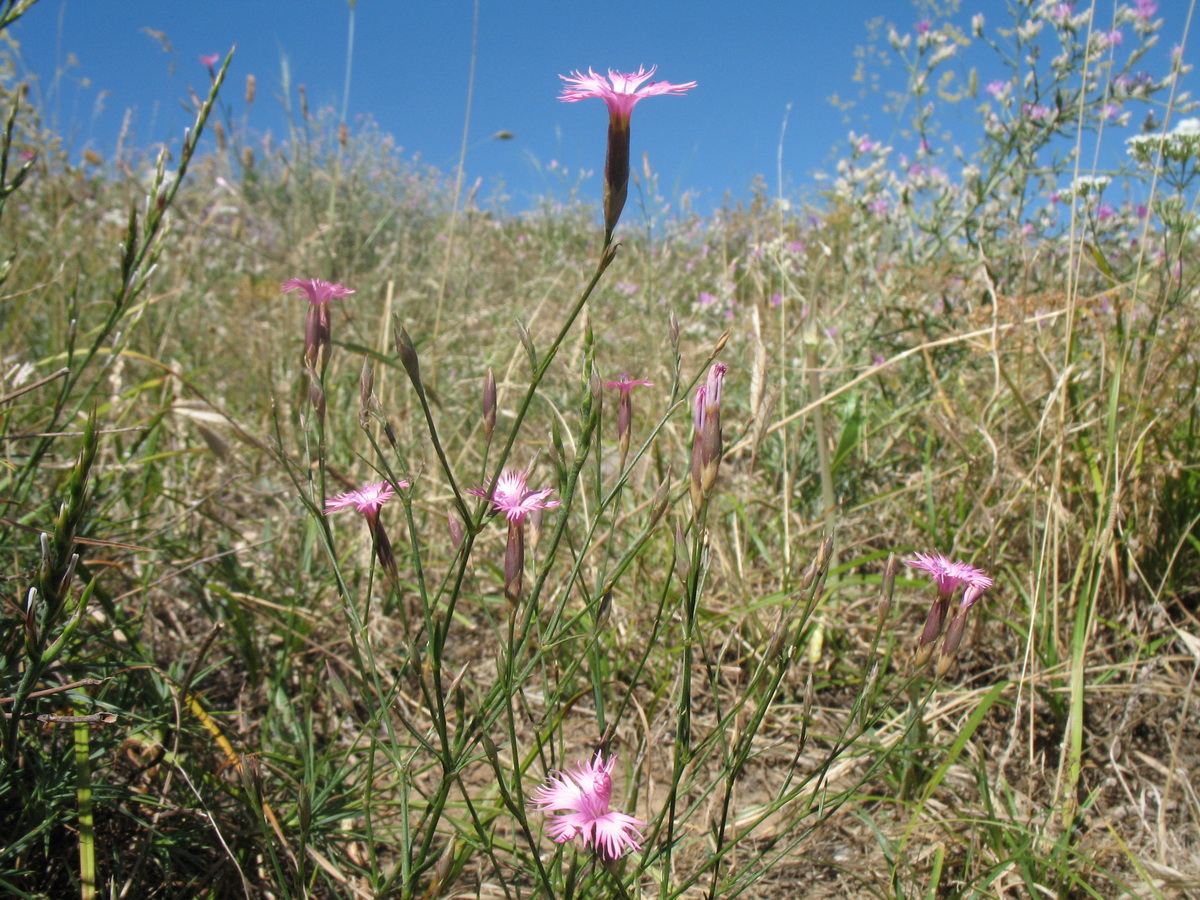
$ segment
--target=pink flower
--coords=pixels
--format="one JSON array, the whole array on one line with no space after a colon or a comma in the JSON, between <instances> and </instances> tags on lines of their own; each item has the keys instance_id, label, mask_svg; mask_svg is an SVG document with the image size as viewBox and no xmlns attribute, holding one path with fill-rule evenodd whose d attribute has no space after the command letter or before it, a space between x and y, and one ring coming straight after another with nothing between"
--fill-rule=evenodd
<instances>
[{"instance_id":1,"label":"pink flower","mask_svg":"<svg viewBox=\"0 0 1200 900\"><path fill-rule=\"evenodd\" d=\"M557 507L562 501L546 499L555 489L528 490L527 485L528 472L517 470L507 470L497 480L494 491L489 491L487 486L480 486L468 489L469 493L489 500L497 511L503 512L510 523L519 525L523 523L527 515L537 509L545 509Z\"/></svg>"},{"instance_id":2,"label":"pink flower","mask_svg":"<svg viewBox=\"0 0 1200 900\"><path fill-rule=\"evenodd\" d=\"M514 606L520 601L525 557L524 526L526 517L533 513L560 505L561 501L547 499L554 489L529 490L527 486L528 471L510 470L501 474L492 489L485 485L468 489L469 493L489 500L496 511L503 511L509 524L504 567L506 596Z\"/></svg>"},{"instance_id":3,"label":"pink flower","mask_svg":"<svg viewBox=\"0 0 1200 900\"><path fill-rule=\"evenodd\" d=\"M636 73L620 73L610 69L607 81L589 68L587 76L578 71L559 76L564 83L559 99L568 103L594 97L604 100L609 110L609 124L604 183L605 247L609 244L626 199L629 175L630 119L633 108L639 100L649 96L681 94L697 86L695 81L676 85L666 82L653 82L640 86L657 71L655 65L647 72L642 65Z\"/></svg>"},{"instance_id":4,"label":"pink flower","mask_svg":"<svg viewBox=\"0 0 1200 900\"><path fill-rule=\"evenodd\" d=\"M1135 0L1134 6L1135 10L1135 15L1142 20L1148 20L1155 15L1158 10L1158 4L1153 0Z\"/></svg>"},{"instance_id":5,"label":"pink flower","mask_svg":"<svg viewBox=\"0 0 1200 900\"><path fill-rule=\"evenodd\" d=\"M340 284L332 283L317 279L307 279L293 278L281 283L281 289L284 293L301 290L307 294L311 304L315 305L327 303L331 300L341 298L355 293L355 291L347 288Z\"/></svg>"},{"instance_id":6,"label":"pink flower","mask_svg":"<svg viewBox=\"0 0 1200 900\"><path fill-rule=\"evenodd\" d=\"M637 386L652 386L653 382L637 379L631 379L628 374L623 374L618 381L603 382L603 387L619 389L620 393L618 411L618 442L621 455L622 467L629 447L632 417L632 389Z\"/></svg>"},{"instance_id":7,"label":"pink flower","mask_svg":"<svg viewBox=\"0 0 1200 900\"><path fill-rule=\"evenodd\" d=\"M547 814L547 831L555 842L564 843L581 836L585 847L593 847L602 859L617 860L627 852L639 850L643 836L640 829L647 823L627 814L609 810L612 791L612 771L616 762L615 755L605 761L603 754L598 750L593 760L575 765L573 772L551 772L546 783L535 790L530 802L533 808Z\"/></svg>"},{"instance_id":8,"label":"pink flower","mask_svg":"<svg viewBox=\"0 0 1200 900\"><path fill-rule=\"evenodd\" d=\"M352 507L369 519L377 514L382 505L395 496L395 491L387 480L364 485L361 489L343 493L326 500L325 513L344 511ZM403 479L397 482L399 488L406 488L411 485Z\"/></svg>"},{"instance_id":9,"label":"pink flower","mask_svg":"<svg viewBox=\"0 0 1200 900\"><path fill-rule=\"evenodd\" d=\"M1041 121L1045 119L1054 118L1055 110L1042 104L1024 104L1021 111L1032 121Z\"/></svg>"},{"instance_id":10,"label":"pink flower","mask_svg":"<svg viewBox=\"0 0 1200 900\"><path fill-rule=\"evenodd\" d=\"M922 570L931 576L938 589L938 595L931 608L918 642L916 658L917 666L923 666L933 654L934 643L941 634L948 610L950 597L960 584L965 584L963 597L943 644L938 666L939 675L944 674L961 640L967 611L979 600L985 590L993 584L993 580L982 570L964 563L950 560L941 553L928 554L917 552L912 559L904 560L905 564Z\"/></svg>"},{"instance_id":11,"label":"pink flower","mask_svg":"<svg viewBox=\"0 0 1200 900\"><path fill-rule=\"evenodd\" d=\"M976 584L986 588L994 583L982 570L961 562L952 561L940 553L927 554L918 552L914 554L914 559L904 560L906 565L923 570L933 578L940 595L948 597L962 583Z\"/></svg>"},{"instance_id":12,"label":"pink flower","mask_svg":"<svg viewBox=\"0 0 1200 900\"><path fill-rule=\"evenodd\" d=\"M370 483L357 490L346 492L326 500L325 513L338 512L353 508L364 516L373 539L376 555L380 563L394 584L398 584L398 572L390 541L382 523L379 518L379 511L383 504L395 496L395 491L389 482L382 481L374 483ZM408 481L401 479L396 482L396 487L405 488L410 486Z\"/></svg>"},{"instance_id":13,"label":"pink flower","mask_svg":"<svg viewBox=\"0 0 1200 900\"><path fill-rule=\"evenodd\" d=\"M647 73L642 65L636 73L620 73L610 69L607 81L590 68L586 76L578 71L559 76L565 83L559 99L566 102L573 102L594 97L604 100L610 110L610 117L619 118L627 124L634 106L640 99L658 95L680 95L698 85L695 81L679 84L665 82L651 82L643 87L639 87L655 73L657 67L653 66Z\"/></svg>"},{"instance_id":14,"label":"pink flower","mask_svg":"<svg viewBox=\"0 0 1200 900\"><path fill-rule=\"evenodd\" d=\"M199 60L205 67L212 70L220 58L218 54L212 54L210 55L200 55Z\"/></svg>"},{"instance_id":15,"label":"pink flower","mask_svg":"<svg viewBox=\"0 0 1200 900\"><path fill-rule=\"evenodd\" d=\"M604 382L603 386L607 388L614 388L620 390L622 398L628 397L634 387L641 386L653 386L654 383L645 380L633 379L626 373L621 375L620 380Z\"/></svg>"},{"instance_id":16,"label":"pink flower","mask_svg":"<svg viewBox=\"0 0 1200 900\"><path fill-rule=\"evenodd\" d=\"M323 376L327 366L331 348L331 317L329 303L332 299L345 297L356 292L341 285L317 279L293 278L281 283L282 292L305 291L310 302L305 325L305 360L311 372ZM314 405L321 409L317 395L320 386L314 378L312 393Z\"/></svg>"}]
</instances>

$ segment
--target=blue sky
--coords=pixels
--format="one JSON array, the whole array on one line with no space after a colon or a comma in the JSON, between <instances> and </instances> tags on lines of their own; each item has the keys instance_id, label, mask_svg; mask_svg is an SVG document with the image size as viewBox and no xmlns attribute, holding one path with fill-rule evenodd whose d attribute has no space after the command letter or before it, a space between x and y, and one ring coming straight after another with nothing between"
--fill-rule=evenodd
<instances>
[{"instance_id":1,"label":"blue sky","mask_svg":"<svg viewBox=\"0 0 1200 900\"><path fill-rule=\"evenodd\" d=\"M861 116L870 115L870 132L888 141L893 125L870 96L847 117L829 103L830 96L857 97L855 50L868 42L867 21L884 18L905 32L927 14L905 0L722 2L716 0L579 3L480 1L475 83L466 169L468 181L483 177L482 197L502 182L516 210L549 187L564 187L547 169L552 160L569 170L594 169L586 191L596 196L603 162L606 113L601 101L560 104L558 73L587 68L626 70L657 63L659 79L700 82L687 96L653 98L639 105L633 118L633 156L637 167L645 150L668 197L687 187L698 192L702 204L719 204L726 193L745 199L754 176L763 174L774 192L781 125L791 104L783 157L786 186L791 193L810 185L813 170L830 167L831 153L850 128L866 130ZM281 64L286 59L293 85L306 84L311 105L341 107L349 22L347 0L117 0L41 0L13 29L26 72L37 75L48 119L56 122L76 157L86 146L105 154L112 150L128 109L137 144L178 140L191 117L182 108L189 86L202 93L209 77L197 57L238 46L225 98L240 115L245 75L255 74L259 95L249 119L252 127L282 135ZM370 114L410 154L449 172L457 162L463 127L471 58L473 0L358 0L348 115ZM1158 76L1167 71L1167 53L1183 32L1189 0L1159 0L1164 36L1143 65ZM971 15L982 11L991 27L1007 21L1004 0L967 0L952 19L968 31ZM1094 13L1100 24L1111 19L1111 4ZM501 129L516 136L507 142L487 139ZM161 32L170 43L170 52L145 29ZM950 63L964 74L972 58Z\"/></svg>"}]
</instances>

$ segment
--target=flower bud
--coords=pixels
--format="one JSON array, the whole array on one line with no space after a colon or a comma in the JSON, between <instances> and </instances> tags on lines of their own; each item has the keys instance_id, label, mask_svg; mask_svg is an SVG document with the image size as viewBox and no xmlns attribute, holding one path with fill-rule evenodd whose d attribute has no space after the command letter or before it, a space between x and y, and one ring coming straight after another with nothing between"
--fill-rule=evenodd
<instances>
[{"instance_id":1,"label":"flower bud","mask_svg":"<svg viewBox=\"0 0 1200 900\"><path fill-rule=\"evenodd\" d=\"M395 337L395 345L402 364L416 390L423 395L424 391L421 379L418 356L412 340L406 329L401 327Z\"/></svg>"},{"instance_id":2,"label":"flower bud","mask_svg":"<svg viewBox=\"0 0 1200 900\"><path fill-rule=\"evenodd\" d=\"M494 432L496 420L497 390L495 378L493 370L489 367L485 375L483 390L483 427L486 442L490 444Z\"/></svg>"},{"instance_id":3,"label":"flower bud","mask_svg":"<svg viewBox=\"0 0 1200 900\"><path fill-rule=\"evenodd\" d=\"M305 325L305 347L304 356L307 364L323 376L328 364L331 348L331 317L328 303L312 303L308 308Z\"/></svg>"},{"instance_id":4,"label":"flower bud","mask_svg":"<svg viewBox=\"0 0 1200 900\"><path fill-rule=\"evenodd\" d=\"M939 677L944 676L951 667L965 630L966 614L961 610L955 614L951 620L942 643L937 666L937 673Z\"/></svg>"},{"instance_id":5,"label":"flower bud","mask_svg":"<svg viewBox=\"0 0 1200 900\"><path fill-rule=\"evenodd\" d=\"M464 538L464 530L455 512L451 510L447 512L447 523L452 543L456 550L460 547Z\"/></svg>"},{"instance_id":6,"label":"flower bud","mask_svg":"<svg viewBox=\"0 0 1200 900\"><path fill-rule=\"evenodd\" d=\"M700 502L707 499L715 482L722 453L722 444L720 420L720 408L724 377L727 371L726 364L716 363L710 369L705 385L697 389L694 408L694 425L692 467L692 490L693 502L698 512Z\"/></svg>"},{"instance_id":7,"label":"flower bud","mask_svg":"<svg viewBox=\"0 0 1200 900\"><path fill-rule=\"evenodd\" d=\"M918 641L917 660L918 667L923 666L931 658L934 648L934 643L940 635L947 614L949 601L948 597L939 595L933 604L929 612L921 635Z\"/></svg>"},{"instance_id":8,"label":"flower bud","mask_svg":"<svg viewBox=\"0 0 1200 900\"><path fill-rule=\"evenodd\" d=\"M504 564L505 595L511 606L515 608L519 603L521 596L525 556L524 549L524 532L523 523L510 521L509 525Z\"/></svg>"},{"instance_id":9,"label":"flower bud","mask_svg":"<svg viewBox=\"0 0 1200 900\"><path fill-rule=\"evenodd\" d=\"M691 571L691 562L684 532L681 523L677 521L675 529L674 554L676 574L684 588L689 582Z\"/></svg>"},{"instance_id":10,"label":"flower bud","mask_svg":"<svg viewBox=\"0 0 1200 900\"><path fill-rule=\"evenodd\" d=\"M653 528L660 520L666 512L670 499L670 490L672 478L672 471L669 466L663 480L656 490L655 494L650 506L651 514L649 527Z\"/></svg>"}]
</instances>

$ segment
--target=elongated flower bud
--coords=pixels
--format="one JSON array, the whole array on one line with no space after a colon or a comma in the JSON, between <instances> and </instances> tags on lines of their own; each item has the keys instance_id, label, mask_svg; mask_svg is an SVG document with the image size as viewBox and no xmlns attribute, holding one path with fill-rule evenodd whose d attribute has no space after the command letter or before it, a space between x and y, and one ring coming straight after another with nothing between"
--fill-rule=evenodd
<instances>
[{"instance_id":1,"label":"elongated flower bud","mask_svg":"<svg viewBox=\"0 0 1200 900\"><path fill-rule=\"evenodd\" d=\"M940 635L942 630L948 608L949 598L939 595L930 609L921 635L918 641L918 648L916 658L916 663L918 668L925 665L931 657L934 651L934 643Z\"/></svg>"},{"instance_id":2,"label":"elongated flower bud","mask_svg":"<svg viewBox=\"0 0 1200 900\"><path fill-rule=\"evenodd\" d=\"M720 406L727 366L718 362L711 367L705 384L697 389L694 406L694 427L692 461L692 498L694 507L698 514L700 503L708 498L715 483L722 453Z\"/></svg>"},{"instance_id":3,"label":"elongated flower bud","mask_svg":"<svg viewBox=\"0 0 1200 900\"><path fill-rule=\"evenodd\" d=\"M612 388L619 390L618 413L618 444L622 470L624 466L630 443L632 419L632 391L635 386L653 386L652 382L640 379L633 379L627 374L623 374L619 380L604 382L603 387Z\"/></svg>"},{"instance_id":4,"label":"elongated flower bud","mask_svg":"<svg viewBox=\"0 0 1200 900\"><path fill-rule=\"evenodd\" d=\"M509 525L505 556L504 572L505 584L505 596L513 607L518 606L521 597L525 556L524 545L524 531L523 522L510 522Z\"/></svg>"},{"instance_id":5,"label":"elongated flower bud","mask_svg":"<svg viewBox=\"0 0 1200 900\"><path fill-rule=\"evenodd\" d=\"M369 358L364 357L363 367L360 373L359 385L360 391L360 402L361 406L364 410L368 410L371 406L371 399L373 395L374 379L374 368L373 364Z\"/></svg>"},{"instance_id":6,"label":"elongated flower bud","mask_svg":"<svg viewBox=\"0 0 1200 900\"><path fill-rule=\"evenodd\" d=\"M964 633L966 621L966 613L960 609L952 618L948 627L942 643L937 666L937 673L939 677L944 676L951 667Z\"/></svg>"},{"instance_id":7,"label":"elongated flower bud","mask_svg":"<svg viewBox=\"0 0 1200 900\"><path fill-rule=\"evenodd\" d=\"M672 475L672 470L669 466L663 480L657 488L650 506L650 520L649 527L654 527L661 519L669 506Z\"/></svg>"},{"instance_id":8,"label":"elongated flower bud","mask_svg":"<svg viewBox=\"0 0 1200 900\"><path fill-rule=\"evenodd\" d=\"M682 586L686 587L689 581L691 572L691 563L690 554L681 522L676 521L674 546L676 575Z\"/></svg>"},{"instance_id":9,"label":"elongated flower bud","mask_svg":"<svg viewBox=\"0 0 1200 900\"><path fill-rule=\"evenodd\" d=\"M496 420L497 390L495 378L493 371L490 367L486 373L484 381L482 405L483 405L483 425L485 440L490 444L494 432Z\"/></svg>"},{"instance_id":10,"label":"elongated flower bud","mask_svg":"<svg viewBox=\"0 0 1200 900\"><path fill-rule=\"evenodd\" d=\"M464 538L464 530L459 520L457 514L452 510L447 511L447 520L448 528L453 546L457 550L461 545Z\"/></svg>"},{"instance_id":11,"label":"elongated flower bud","mask_svg":"<svg viewBox=\"0 0 1200 900\"><path fill-rule=\"evenodd\" d=\"M418 355L413 342L406 329L401 327L395 335L395 345L402 364L411 381L418 392L424 394L424 389L421 379Z\"/></svg>"}]
</instances>

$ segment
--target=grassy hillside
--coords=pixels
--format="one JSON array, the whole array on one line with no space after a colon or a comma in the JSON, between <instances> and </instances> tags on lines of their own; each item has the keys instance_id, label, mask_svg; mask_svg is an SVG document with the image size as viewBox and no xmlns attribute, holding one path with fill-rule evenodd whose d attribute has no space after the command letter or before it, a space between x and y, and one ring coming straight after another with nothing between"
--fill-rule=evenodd
<instances>
[{"instance_id":1,"label":"grassy hillside","mask_svg":"<svg viewBox=\"0 0 1200 900\"><path fill-rule=\"evenodd\" d=\"M936 145L935 103L917 113L915 155L855 134L815 206L766 195L708 216L666 205L652 172L635 165L625 214L607 246L598 211L579 202L505 214L403 155L370 122L350 130L298 106L290 135L264 141L225 63L175 151L70 162L7 66L0 81L7 127L0 137L0 450L7 589L0 610L0 890L19 897L1183 897L1200 890L1200 733L1193 689L1200 664L1200 434L1195 207L1200 129L1184 121L1173 72L1141 76L1138 55L1155 30L1144 3L1130 7L1122 50L1046 6L1016 5L1017 31L988 38L1018 69L1032 40L1058 40L1062 56L1037 62L1039 78L972 86L985 137L975 155ZM537 800L557 782L638 820L614 854ZM1124 169L1098 177L1077 165L1084 136L1151 108L1166 125L1131 143ZM927 97L950 38L936 30L895 40L912 94ZM919 554L945 554L966 581L944 604ZM292 279L322 279L354 292L316 305ZM381 481L382 507L362 495L329 501ZM607 775L578 770L600 753Z\"/></svg>"}]
</instances>

